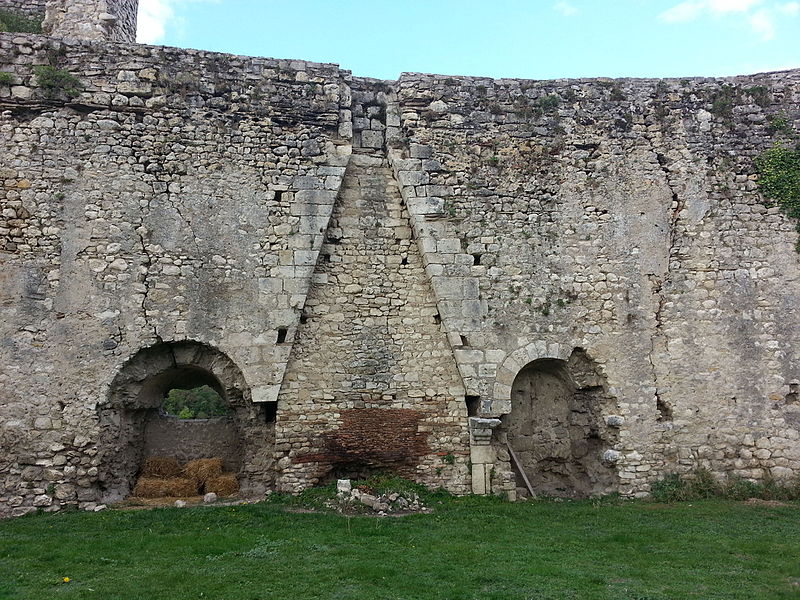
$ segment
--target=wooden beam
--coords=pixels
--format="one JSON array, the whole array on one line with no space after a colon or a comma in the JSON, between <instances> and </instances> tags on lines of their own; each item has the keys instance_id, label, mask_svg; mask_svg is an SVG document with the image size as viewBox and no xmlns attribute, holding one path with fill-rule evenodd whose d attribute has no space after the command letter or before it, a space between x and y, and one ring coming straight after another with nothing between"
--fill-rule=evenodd
<instances>
[{"instance_id":1,"label":"wooden beam","mask_svg":"<svg viewBox=\"0 0 800 600\"><path fill-rule=\"evenodd\" d=\"M507 440L506 445L512 460L518 471L521 475L523 479L527 489L531 497L534 498L535 494L533 490L530 482L526 474L518 457L512 448L509 442Z\"/></svg>"}]
</instances>

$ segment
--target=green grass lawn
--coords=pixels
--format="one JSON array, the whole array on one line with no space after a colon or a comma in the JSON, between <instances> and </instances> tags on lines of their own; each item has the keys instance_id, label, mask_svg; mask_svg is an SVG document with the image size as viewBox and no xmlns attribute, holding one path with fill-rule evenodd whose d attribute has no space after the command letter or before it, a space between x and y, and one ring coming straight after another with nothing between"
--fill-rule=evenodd
<instances>
[{"instance_id":1,"label":"green grass lawn","mask_svg":"<svg viewBox=\"0 0 800 600\"><path fill-rule=\"evenodd\" d=\"M218 599L223 600L288 599L563 599L739 599L800 598L800 504L772 507L717 500L672 504L636 502L547 502L507 503L494 498L432 499L435 514L382 518L286 512L284 500L246 506L33 515L0 522L0 599Z\"/></svg>"}]
</instances>

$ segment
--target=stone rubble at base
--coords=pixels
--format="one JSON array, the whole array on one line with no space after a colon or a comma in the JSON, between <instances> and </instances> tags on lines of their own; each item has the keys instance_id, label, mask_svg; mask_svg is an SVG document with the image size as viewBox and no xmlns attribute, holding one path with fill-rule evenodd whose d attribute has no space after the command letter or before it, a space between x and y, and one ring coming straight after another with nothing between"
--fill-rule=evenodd
<instances>
[{"instance_id":1,"label":"stone rubble at base","mask_svg":"<svg viewBox=\"0 0 800 600\"><path fill-rule=\"evenodd\" d=\"M337 483L336 499L326 503L327 507L343 513L362 512L365 507L382 516L386 516L390 514L400 514L419 513L428 514L434 511L425 505L416 493L408 493L392 492L381 494L372 494L357 487L353 487L350 479L339 479Z\"/></svg>"}]
</instances>

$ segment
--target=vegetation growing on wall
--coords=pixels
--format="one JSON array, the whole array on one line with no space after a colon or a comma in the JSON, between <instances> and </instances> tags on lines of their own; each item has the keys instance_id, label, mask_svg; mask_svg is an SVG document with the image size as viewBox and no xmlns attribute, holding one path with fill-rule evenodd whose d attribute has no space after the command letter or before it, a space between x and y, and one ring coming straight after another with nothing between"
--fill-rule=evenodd
<instances>
[{"instance_id":1,"label":"vegetation growing on wall","mask_svg":"<svg viewBox=\"0 0 800 600\"><path fill-rule=\"evenodd\" d=\"M758 182L760 190L766 198L775 202L790 217L800 220L800 145L797 133L785 115L781 114L770 118L768 128L769 132L780 137L772 147L764 151L756 157L755 164L758 175ZM800 241L797 248L800 253ZM800 231L800 223L797 230Z\"/></svg>"},{"instance_id":2,"label":"vegetation growing on wall","mask_svg":"<svg viewBox=\"0 0 800 600\"><path fill-rule=\"evenodd\" d=\"M544 112L547 113L556 110L560 103L560 99L556 94L551 94L538 98L537 103L538 107Z\"/></svg>"},{"instance_id":3,"label":"vegetation growing on wall","mask_svg":"<svg viewBox=\"0 0 800 600\"><path fill-rule=\"evenodd\" d=\"M54 99L63 94L70 98L78 96L81 84L77 77L65 70L59 69L49 65L39 65L34 67L34 71L39 85L41 87L46 98L50 99Z\"/></svg>"},{"instance_id":4,"label":"vegetation growing on wall","mask_svg":"<svg viewBox=\"0 0 800 600\"><path fill-rule=\"evenodd\" d=\"M800 220L800 145L788 146L784 143L778 142L770 148L761 153L756 159L755 164L759 176L758 183L762 193L766 198L777 203L788 216ZM800 243L798 243L798 249L800 253ZM797 230L800 231L800 223Z\"/></svg>"},{"instance_id":5,"label":"vegetation growing on wall","mask_svg":"<svg viewBox=\"0 0 800 600\"><path fill-rule=\"evenodd\" d=\"M169 415L176 416L183 419L208 418L228 415L230 410L226 403L215 390L205 385L200 387L191 389L171 389L163 405L163 411Z\"/></svg>"},{"instance_id":6,"label":"vegetation growing on wall","mask_svg":"<svg viewBox=\"0 0 800 600\"><path fill-rule=\"evenodd\" d=\"M724 85L714 93L711 100L711 107L710 112L715 115L727 120L732 119L733 108L739 101L739 92L733 85Z\"/></svg>"},{"instance_id":7,"label":"vegetation growing on wall","mask_svg":"<svg viewBox=\"0 0 800 600\"><path fill-rule=\"evenodd\" d=\"M757 158L756 163L759 174L759 185L764 195L768 198L776 201L789 216L800 219L800 147L791 148L777 144L765 151Z\"/></svg>"},{"instance_id":8,"label":"vegetation growing on wall","mask_svg":"<svg viewBox=\"0 0 800 600\"><path fill-rule=\"evenodd\" d=\"M18 13L8 10L0 9L0 32L35 33L41 33L41 22Z\"/></svg>"}]
</instances>

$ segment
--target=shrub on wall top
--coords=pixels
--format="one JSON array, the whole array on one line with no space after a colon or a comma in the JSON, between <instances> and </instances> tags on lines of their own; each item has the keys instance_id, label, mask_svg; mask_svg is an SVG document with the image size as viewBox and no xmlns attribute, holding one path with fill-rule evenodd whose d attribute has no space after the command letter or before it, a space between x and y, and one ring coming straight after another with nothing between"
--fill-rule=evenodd
<instances>
[{"instance_id":1,"label":"shrub on wall top","mask_svg":"<svg viewBox=\"0 0 800 600\"><path fill-rule=\"evenodd\" d=\"M228 415L231 411L221 396L212 387L204 386L192 389L171 389L162 407L163 412L171 416L176 416L182 419L202 419Z\"/></svg>"},{"instance_id":2,"label":"shrub on wall top","mask_svg":"<svg viewBox=\"0 0 800 600\"><path fill-rule=\"evenodd\" d=\"M8 10L0 9L0 32L29 33L42 33L41 22L30 18L22 14Z\"/></svg>"}]
</instances>

